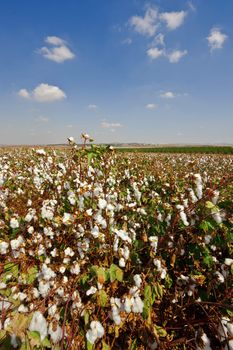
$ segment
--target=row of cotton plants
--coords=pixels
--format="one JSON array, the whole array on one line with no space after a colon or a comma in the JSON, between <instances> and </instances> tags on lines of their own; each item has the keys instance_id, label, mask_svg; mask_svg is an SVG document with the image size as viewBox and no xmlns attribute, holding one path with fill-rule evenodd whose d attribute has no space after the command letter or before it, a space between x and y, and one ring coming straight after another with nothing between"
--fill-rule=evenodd
<instances>
[{"instance_id":1,"label":"row of cotton plants","mask_svg":"<svg viewBox=\"0 0 233 350\"><path fill-rule=\"evenodd\" d=\"M83 134L84 144L80 150L71 137L67 149L32 148L4 149L0 150L0 349L154 349L233 349L232 288L233 260L232 255L233 221L233 156L137 154L121 156L110 147L87 146L89 135Z\"/></svg>"}]
</instances>

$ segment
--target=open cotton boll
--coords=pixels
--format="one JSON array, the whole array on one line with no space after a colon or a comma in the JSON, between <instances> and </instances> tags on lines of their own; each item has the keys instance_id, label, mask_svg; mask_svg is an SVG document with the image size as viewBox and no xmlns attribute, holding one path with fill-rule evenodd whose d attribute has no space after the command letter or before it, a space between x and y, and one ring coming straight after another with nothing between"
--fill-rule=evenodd
<instances>
[{"instance_id":1,"label":"open cotton boll","mask_svg":"<svg viewBox=\"0 0 233 350\"><path fill-rule=\"evenodd\" d=\"M137 274L133 277L135 285L139 288L140 288L142 281L141 276L138 274Z\"/></svg>"},{"instance_id":2,"label":"open cotton boll","mask_svg":"<svg viewBox=\"0 0 233 350\"><path fill-rule=\"evenodd\" d=\"M90 325L90 329L87 331L86 336L87 340L92 344L96 343L95 342L98 338L102 338L104 334L104 329L100 322L98 321L92 321Z\"/></svg>"},{"instance_id":3,"label":"open cotton boll","mask_svg":"<svg viewBox=\"0 0 233 350\"><path fill-rule=\"evenodd\" d=\"M229 340L225 346L224 350L233 350L233 339Z\"/></svg>"},{"instance_id":4,"label":"open cotton boll","mask_svg":"<svg viewBox=\"0 0 233 350\"><path fill-rule=\"evenodd\" d=\"M6 255L9 245L9 243L5 242L0 242L0 254L4 255L5 253Z\"/></svg>"},{"instance_id":5,"label":"open cotton boll","mask_svg":"<svg viewBox=\"0 0 233 350\"><path fill-rule=\"evenodd\" d=\"M10 226L12 229L19 228L19 223L17 219L16 218L12 218L10 221Z\"/></svg>"},{"instance_id":6,"label":"open cotton boll","mask_svg":"<svg viewBox=\"0 0 233 350\"><path fill-rule=\"evenodd\" d=\"M105 208L106 208L107 204L107 201L105 199L101 199L101 197L98 202L98 206L100 210L101 208L101 210Z\"/></svg>"},{"instance_id":7,"label":"open cotton boll","mask_svg":"<svg viewBox=\"0 0 233 350\"><path fill-rule=\"evenodd\" d=\"M34 313L31 321L29 326L29 330L32 331L36 331L40 333L40 336L42 342L46 337L48 333L47 330L47 322L46 320L40 311L35 311L35 313Z\"/></svg>"},{"instance_id":8,"label":"open cotton boll","mask_svg":"<svg viewBox=\"0 0 233 350\"><path fill-rule=\"evenodd\" d=\"M58 325L55 326L55 328L51 322L49 326L49 330L48 332L54 344L58 343L62 338L62 328Z\"/></svg>"}]
</instances>

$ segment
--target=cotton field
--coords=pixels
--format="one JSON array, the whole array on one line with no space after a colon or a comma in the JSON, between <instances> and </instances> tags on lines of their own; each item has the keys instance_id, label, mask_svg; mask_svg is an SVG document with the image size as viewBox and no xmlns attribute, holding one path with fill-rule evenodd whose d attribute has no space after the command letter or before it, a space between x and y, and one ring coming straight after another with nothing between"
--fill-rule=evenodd
<instances>
[{"instance_id":1,"label":"cotton field","mask_svg":"<svg viewBox=\"0 0 233 350\"><path fill-rule=\"evenodd\" d=\"M233 232L233 156L223 155L155 154L119 154L110 147L106 148L93 146L86 148L88 137L85 133L83 149L78 149L73 138L69 139L70 147L64 150L30 148L6 149L0 151L0 349L133 349L171 349L226 350L233 349L232 296L233 252L232 246Z\"/></svg>"}]
</instances>

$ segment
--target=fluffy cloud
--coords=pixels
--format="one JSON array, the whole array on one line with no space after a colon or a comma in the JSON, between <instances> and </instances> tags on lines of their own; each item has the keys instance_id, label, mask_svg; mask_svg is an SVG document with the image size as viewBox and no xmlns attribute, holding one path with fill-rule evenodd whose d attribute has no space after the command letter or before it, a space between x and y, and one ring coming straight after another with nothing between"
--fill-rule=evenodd
<instances>
[{"instance_id":1,"label":"fluffy cloud","mask_svg":"<svg viewBox=\"0 0 233 350\"><path fill-rule=\"evenodd\" d=\"M74 54L69 48L64 40L58 37L54 36L48 36L45 40L46 43L52 46L53 47L45 47L47 46L42 47L39 51L43 56L44 57L57 63L63 63L64 61L73 59L75 56Z\"/></svg>"},{"instance_id":2,"label":"fluffy cloud","mask_svg":"<svg viewBox=\"0 0 233 350\"><path fill-rule=\"evenodd\" d=\"M156 104L150 103L146 105L145 108L149 110L154 110L158 108L158 105Z\"/></svg>"},{"instance_id":3,"label":"fluffy cloud","mask_svg":"<svg viewBox=\"0 0 233 350\"><path fill-rule=\"evenodd\" d=\"M183 56L187 55L188 51L186 50L181 51L179 50L175 50L170 53L166 55L170 62L171 63L178 63Z\"/></svg>"},{"instance_id":4,"label":"fluffy cloud","mask_svg":"<svg viewBox=\"0 0 233 350\"><path fill-rule=\"evenodd\" d=\"M61 100L67 97L63 90L56 86L51 85L43 83L39 85L32 91L31 92L25 89L21 89L18 93L19 96L23 98L30 99L40 102L51 102Z\"/></svg>"},{"instance_id":5,"label":"fluffy cloud","mask_svg":"<svg viewBox=\"0 0 233 350\"><path fill-rule=\"evenodd\" d=\"M132 26L135 31L143 35L152 36L154 35L157 29L158 25L157 21L158 19L158 12L155 8L149 7L146 11L144 17L136 16L131 17L129 21L130 25Z\"/></svg>"},{"instance_id":6,"label":"fluffy cloud","mask_svg":"<svg viewBox=\"0 0 233 350\"><path fill-rule=\"evenodd\" d=\"M121 43L124 45L131 45L133 41L132 40L131 38L125 38L124 41L123 39Z\"/></svg>"},{"instance_id":7,"label":"fluffy cloud","mask_svg":"<svg viewBox=\"0 0 233 350\"><path fill-rule=\"evenodd\" d=\"M166 25L169 30L174 30L182 25L187 14L185 11L181 11L179 12L165 12L160 14L160 19L166 22Z\"/></svg>"},{"instance_id":8,"label":"fluffy cloud","mask_svg":"<svg viewBox=\"0 0 233 350\"><path fill-rule=\"evenodd\" d=\"M147 50L147 54L152 60L153 58L153 60L158 58L164 55L164 51L163 49L159 49L156 47L152 48L151 48Z\"/></svg>"},{"instance_id":9,"label":"fluffy cloud","mask_svg":"<svg viewBox=\"0 0 233 350\"><path fill-rule=\"evenodd\" d=\"M211 50L220 49L222 48L224 43L228 37L227 35L221 32L219 28L213 27L215 28L212 28L208 37L207 38L209 46Z\"/></svg>"},{"instance_id":10,"label":"fluffy cloud","mask_svg":"<svg viewBox=\"0 0 233 350\"><path fill-rule=\"evenodd\" d=\"M20 91L19 89L18 95L23 98L28 99L30 99L30 93L25 89L21 89Z\"/></svg>"},{"instance_id":11,"label":"fluffy cloud","mask_svg":"<svg viewBox=\"0 0 233 350\"><path fill-rule=\"evenodd\" d=\"M175 94L173 92L169 91L167 92L165 92L160 95L160 97L168 99L171 99L175 97Z\"/></svg>"}]
</instances>

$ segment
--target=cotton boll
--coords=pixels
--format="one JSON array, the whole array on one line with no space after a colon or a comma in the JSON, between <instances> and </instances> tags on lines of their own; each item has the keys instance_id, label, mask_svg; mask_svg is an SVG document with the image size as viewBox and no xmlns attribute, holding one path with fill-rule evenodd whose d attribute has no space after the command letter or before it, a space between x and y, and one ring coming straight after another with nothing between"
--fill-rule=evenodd
<instances>
[{"instance_id":1,"label":"cotton boll","mask_svg":"<svg viewBox=\"0 0 233 350\"><path fill-rule=\"evenodd\" d=\"M100 322L98 321L92 321L90 325L90 329L87 331L86 336L87 340L92 344L96 343L95 342L98 338L102 338L104 334L104 329Z\"/></svg>"},{"instance_id":2,"label":"cotton boll","mask_svg":"<svg viewBox=\"0 0 233 350\"><path fill-rule=\"evenodd\" d=\"M137 274L133 277L135 285L139 288L140 288L142 281L141 276L138 274Z\"/></svg>"},{"instance_id":3,"label":"cotton boll","mask_svg":"<svg viewBox=\"0 0 233 350\"><path fill-rule=\"evenodd\" d=\"M58 343L62 338L62 328L58 325L55 326L55 328L51 322L49 326L49 330L48 332L54 344Z\"/></svg>"},{"instance_id":4,"label":"cotton boll","mask_svg":"<svg viewBox=\"0 0 233 350\"><path fill-rule=\"evenodd\" d=\"M230 339L226 345L225 344L224 350L233 350L233 339L231 339L231 341Z\"/></svg>"},{"instance_id":5,"label":"cotton boll","mask_svg":"<svg viewBox=\"0 0 233 350\"><path fill-rule=\"evenodd\" d=\"M0 254L5 255L3 254L7 254L8 249L9 245L9 243L5 242L0 242Z\"/></svg>"},{"instance_id":6,"label":"cotton boll","mask_svg":"<svg viewBox=\"0 0 233 350\"><path fill-rule=\"evenodd\" d=\"M10 227L13 229L19 228L19 223L17 219L16 218L12 218L10 221Z\"/></svg>"},{"instance_id":7,"label":"cotton boll","mask_svg":"<svg viewBox=\"0 0 233 350\"><path fill-rule=\"evenodd\" d=\"M229 258L226 258L224 262L225 265L230 266L233 264L233 259Z\"/></svg>"},{"instance_id":8,"label":"cotton boll","mask_svg":"<svg viewBox=\"0 0 233 350\"><path fill-rule=\"evenodd\" d=\"M40 311L35 311L35 313L34 313L31 321L29 326L29 330L32 331L36 331L40 333L41 342L42 341L46 338L47 334L47 322L46 320Z\"/></svg>"},{"instance_id":9,"label":"cotton boll","mask_svg":"<svg viewBox=\"0 0 233 350\"><path fill-rule=\"evenodd\" d=\"M144 304L140 297L138 296L134 298L132 307L132 311L136 313L141 313L143 312L143 308Z\"/></svg>"},{"instance_id":10,"label":"cotton boll","mask_svg":"<svg viewBox=\"0 0 233 350\"><path fill-rule=\"evenodd\" d=\"M92 286L89 290L86 291L86 295L91 295L96 293L97 292L97 288Z\"/></svg>"},{"instance_id":11,"label":"cotton boll","mask_svg":"<svg viewBox=\"0 0 233 350\"><path fill-rule=\"evenodd\" d=\"M125 267L125 263L126 265L125 260L124 258L120 258L119 263L120 268L121 267Z\"/></svg>"},{"instance_id":12,"label":"cotton boll","mask_svg":"<svg viewBox=\"0 0 233 350\"><path fill-rule=\"evenodd\" d=\"M98 203L98 207L102 210L102 209L106 208L107 204L107 201L104 199L99 199Z\"/></svg>"},{"instance_id":13,"label":"cotton boll","mask_svg":"<svg viewBox=\"0 0 233 350\"><path fill-rule=\"evenodd\" d=\"M92 228L91 233L91 234L94 238L98 238L100 233L99 230L98 226L94 226L94 228Z\"/></svg>"}]
</instances>

